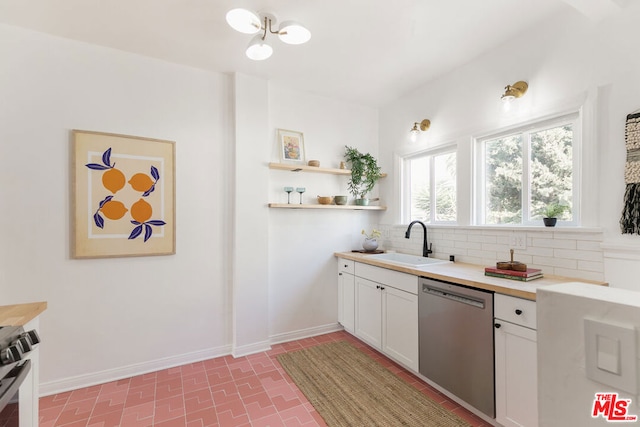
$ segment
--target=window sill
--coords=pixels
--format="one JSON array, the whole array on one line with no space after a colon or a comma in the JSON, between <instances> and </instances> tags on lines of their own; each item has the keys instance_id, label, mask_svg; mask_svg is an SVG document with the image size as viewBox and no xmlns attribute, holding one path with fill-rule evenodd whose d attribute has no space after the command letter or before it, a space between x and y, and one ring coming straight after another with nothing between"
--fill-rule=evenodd
<instances>
[{"instance_id":1,"label":"window sill","mask_svg":"<svg viewBox=\"0 0 640 427\"><path fill-rule=\"evenodd\" d=\"M603 229L599 227L560 226L550 227L546 227L542 225L538 226L501 226L497 225L493 226L487 225L467 225L445 224L430 224L426 223L427 227L431 229L475 230L473 231L484 230L495 232L501 231L514 232L530 231L533 232L550 232L573 233L602 233ZM407 229L408 225L398 224L393 226L395 227Z\"/></svg>"}]
</instances>

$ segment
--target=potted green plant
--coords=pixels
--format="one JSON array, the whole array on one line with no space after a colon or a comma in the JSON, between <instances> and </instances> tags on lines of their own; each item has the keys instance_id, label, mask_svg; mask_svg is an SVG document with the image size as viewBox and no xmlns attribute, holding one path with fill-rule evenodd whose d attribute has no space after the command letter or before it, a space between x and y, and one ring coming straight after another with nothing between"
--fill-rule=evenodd
<instances>
[{"instance_id":1,"label":"potted green plant","mask_svg":"<svg viewBox=\"0 0 640 427\"><path fill-rule=\"evenodd\" d=\"M381 177L380 168L377 163L377 160L369 153L363 154L356 148L345 146L346 150L344 156L346 160L350 165L351 171L351 177L348 183L349 192L354 196L356 205L368 205L369 200L365 197L373 188L380 177Z\"/></svg>"},{"instance_id":2,"label":"potted green plant","mask_svg":"<svg viewBox=\"0 0 640 427\"><path fill-rule=\"evenodd\" d=\"M564 213L565 210L567 210L567 206L561 205L557 203L552 203L541 209L540 213L543 218L544 225L548 227L554 227L557 222L557 218Z\"/></svg>"}]
</instances>

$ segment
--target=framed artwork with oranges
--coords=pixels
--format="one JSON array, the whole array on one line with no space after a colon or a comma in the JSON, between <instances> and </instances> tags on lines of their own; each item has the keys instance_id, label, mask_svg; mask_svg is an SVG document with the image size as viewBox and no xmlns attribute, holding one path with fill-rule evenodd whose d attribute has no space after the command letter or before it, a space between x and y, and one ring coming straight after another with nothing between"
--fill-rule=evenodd
<instances>
[{"instance_id":1,"label":"framed artwork with oranges","mask_svg":"<svg viewBox=\"0 0 640 427\"><path fill-rule=\"evenodd\" d=\"M303 133L300 132L282 129L277 129L277 137L280 149L280 153L281 161L285 163L304 163L305 157Z\"/></svg>"},{"instance_id":2,"label":"framed artwork with oranges","mask_svg":"<svg viewBox=\"0 0 640 427\"><path fill-rule=\"evenodd\" d=\"M175 143L171 141L81 130L73 130L72 147L72 257L77 258L91 258L137 256L166 255L175 254Z\"/></svg>"}]
</instances>

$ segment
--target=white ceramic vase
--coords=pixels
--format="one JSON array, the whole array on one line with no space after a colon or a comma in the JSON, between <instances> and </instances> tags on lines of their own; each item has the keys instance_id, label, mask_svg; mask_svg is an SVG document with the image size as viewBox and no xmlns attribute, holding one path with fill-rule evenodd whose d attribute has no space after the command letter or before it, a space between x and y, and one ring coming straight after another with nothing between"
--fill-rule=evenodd
<instances>
[{"instance_id":1,"label":"white ceramic vase","mask_svg":"<svg viewBox=\"0 0 640 427\"><path fill-rule=\"evenodd\" d=\"M372 252L370 251L375 251L378 247L378 242L376 238L365 238L362 245L365 251Z\"/></svg>"}]
</instances>

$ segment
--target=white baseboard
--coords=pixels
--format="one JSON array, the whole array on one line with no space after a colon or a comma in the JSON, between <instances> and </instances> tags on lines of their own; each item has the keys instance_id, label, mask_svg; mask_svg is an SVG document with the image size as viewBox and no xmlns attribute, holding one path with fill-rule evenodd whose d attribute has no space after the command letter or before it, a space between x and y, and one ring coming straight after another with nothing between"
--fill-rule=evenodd
<instances>
[{"instance_id":1,"label":"white baseboard","mask_svg":"<svg viewBox=\"0 0 640 427\"><path fill-rule=\"evenodd\" d=\"M261 352L267 351L271 349L270 341L264 341L242 346L234 346L231 353L234 358L240 357Z\"/></svg>"},{"instance_id":2,"label":"white baseboard","mask_svg":"<svg viewBox=\"0 0 640 427\"><path fill-rule=\"evenodd\" d=\"M342 326L336 323L271 336L270 340L234 348L230 345L193 352L150 361L63 379L40 384L39 391L40 396L46 396L77 389L105 383L156 371L214 358L229 355L236 357L244 356L269 350L271 345L315 336L342 330Z\"/></svg>"},{"instance_id":3,"label":"white baseboard","mask_svg":"<svg viewBox=\"0 0 640 427\"><path fill-rule=\"evenodd\" d=\"M95 385L118 380L169 368L227 355L231 353L231 346L229 345L169 357L130 365L88 374L63 379L40 384L39 391L40 396L45 396Z\"/></svg>"},{"instance_id":4,"label":"white baseboard","mask_svg":"<svg viewBox=\"0 0 640 427\"><path fill-rule=\"evenodd\" d=\"M275 344L297 340L307 338L324 334L339 331L344 329L339 323L332 323L330 324L300 330L281 334L271 335L270 340L271 344Z\"/></svg>"}]
</instances>

